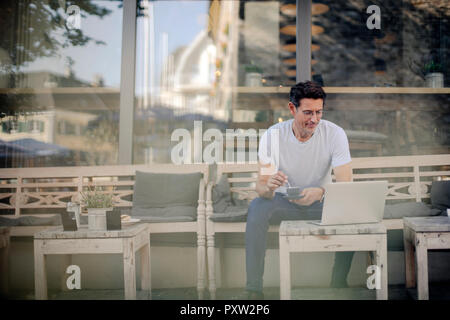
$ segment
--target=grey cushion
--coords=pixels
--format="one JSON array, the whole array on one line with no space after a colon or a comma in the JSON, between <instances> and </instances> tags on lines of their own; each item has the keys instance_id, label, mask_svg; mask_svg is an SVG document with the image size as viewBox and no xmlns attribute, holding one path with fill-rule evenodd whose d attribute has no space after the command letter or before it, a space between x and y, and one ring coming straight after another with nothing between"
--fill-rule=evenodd
<instances>
[{"instance_id":1,"label":"grey cushion","mask_svg":"<svg viewBox=\"0 0 450 320\"><path fill-rule=\"evenodd\" d=\"M401 203L389 205L389 204L385 206L384 219L400 219L404 217L421 217L439 215L440 211L432 208L428 205L421 202L407 202L405 203Z\"/></svg>"},{"instance_id":2,"label":"grey cushion","mask_svg":"<svg viewBox=\"0 0 450 320\"><path fill-rule=\"evenodd\" d=\"M214 212L214 213L210 218L212 221L217 222L245 222L247 219L248 206L228 206L225 211L221 213Z\"/></svg>"},{"instance_id":3,"label":"grey cushion","mask_svg":"<svg viewBox=\"0 0 450 320\"><path fill-rule=\"evenodd\" d=\"M61 215L57 214L49 217L36 217L26 216L15 218L10 218L0 217L0 226L52 226L61 225L62 223Z\"/></svg>"},{"instance_id":4,"label":"grey cushion","mask_svg":"<svg viewBox=\"0 0 450 320\"><path fill-rule=\"evenodd\" d=\"M133 201L133 207L131 211L132 216L148 222L170 222L195 221L197 216L198 196L199 184L202 177L202 173L180 174L169 174L151 173L136 171L136 180L134 188Z\"/></svg>"},{"instance_id":5,"label":"grey cushion","mask_svg":"<svg viewBox=\"0 0 450 320\"><path fill-rule=\"evenodd\" d=\"M442 214L447 215L446 210L448 208L450 208L450 181L433 181L432 183L430 195L431 197L431 202L432 208L440 210Z\"/></svg>"},{"instance_id":6,"label":"grey cushion","mask_svg":"<svg viewBox=\"0 0 450 320\"><path fill-rule=\"evenodd\" d=\"M232 201L230 188L227 176L223 174L218 183L213 186L212 192L212 196L213 206L214 212L221 213L225 212L227 207L232 206Z\"/></svg>"},{"instance_id":7,"label":"grey cushion","mask_svg":"<svg viewBox=\"0 0 450 320\"><path fill-rule=\"evenodd\" d=\"M180 222L195 221L197 213L197 207L185 206L175 206L177 207L155 208L145 208L133 207L132 212L132 216L140 219L144 222Z\"/></svg>"}]
</instances>

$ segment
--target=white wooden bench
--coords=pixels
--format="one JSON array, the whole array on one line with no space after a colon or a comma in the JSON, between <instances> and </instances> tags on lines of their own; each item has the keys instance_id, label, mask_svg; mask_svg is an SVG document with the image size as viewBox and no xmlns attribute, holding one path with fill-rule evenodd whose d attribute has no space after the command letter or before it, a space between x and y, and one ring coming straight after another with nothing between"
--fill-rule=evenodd
<instances>
[{"instance_id":1,"label":"white wooden bench","mask_svg":"<svg viewBox=\"0 0 450 320\"><path fill-rule=\"evenodd\" d=\"M353 158L352 162L353 176L354 181L383 180L389 180L389 187L385 203L395 203L401 201L415 201L420 202L430 197L430 187L433 180L439 177L450 177L450 154L438 155L402 156L386 157ZM216 295L216 263L219 264L221 272L223 273L220 261L216 262L215 247L215 233L245 232L245 222L214 222L209 218L214 214L212 198L212 187L218 182L223 174L227 175L231 190L238 198L250 201L258 196L255 190L258 168L258 163L242 164L222 163L217 165L216 181L208 183L206 199L206 228L209 286L210 295L214 299ZM398 219L384 219L383 223L388 230L403 230L403 219ZM279 226L273 225L269 227L269 232L278 232ZM224 255L219 252L219 259Z\"/></svg>"},{"instance_id":2,"label":"white wooden bench","mask_svg":"<svg viewBox=\"0 0 450 320\"><path fill-rule=\"evenodd\" d=\"M193 233L197 235L197 287L199 296L202 300L206 285L206 252L205 229L205 190L209 175L209 166L205 164L176 165L170 164L154 164L150 165L85 166L75 167L59 167L0 169L0 216L15 219L22 217L51 217L66 209L68 202L76 202L79 198L79 193L89 186L102 186L113 191L115 207L124 208L132 208L133 189L136 170L157 173L174 173L178 174L200 172L204 176L198 187L199 193L197 212L197 220L190 222L170 222L148 223L148 233ZM11 237L32 237L35 233L45 230L51 226L12 226L11 231ZM6 215L8 209L14 213Z\"/></svg>"}]
</instances>

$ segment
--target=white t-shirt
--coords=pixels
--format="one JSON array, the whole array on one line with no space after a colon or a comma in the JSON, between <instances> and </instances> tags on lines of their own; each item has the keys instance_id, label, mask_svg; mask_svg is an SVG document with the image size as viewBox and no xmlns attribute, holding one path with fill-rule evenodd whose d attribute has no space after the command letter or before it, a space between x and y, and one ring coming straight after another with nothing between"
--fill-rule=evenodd
<instances>
[{"instance_id":1,"label":"white t-shirt","mask_svg":"<svg viewBox=\"0 0 450 320\"><path fill-rule=\"evenodd\" d=\"M260 140L258 152L259 161L264 164L271 163L275 165L275 169L281 171L287 175L289 182L292 187L300 187L300 190L309 187L319 187L332 182L331 175L331 169L351 162L348 140L344 130L332 122L321 119L312 137L305 142L300 142L295 136L292 129L293 119L272 125L263 135ZM278 158L275 152L271 152L272 141L278 144L279 152ZM277 192L286 192L286 185L274 190ZM276 142L276 133L273 129L278 129L279 140ZM272 147L276 150L277 145L275 143Z\"/></svg>"}]
</instances>

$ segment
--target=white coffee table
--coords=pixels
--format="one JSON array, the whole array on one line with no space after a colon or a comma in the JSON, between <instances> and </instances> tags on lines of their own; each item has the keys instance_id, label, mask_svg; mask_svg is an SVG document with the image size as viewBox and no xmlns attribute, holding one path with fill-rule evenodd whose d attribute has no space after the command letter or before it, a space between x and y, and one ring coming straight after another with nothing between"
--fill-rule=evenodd
<instances>
[{"instance_id":1,"label":"white coffee table","mask_svg":"<svg viewBox=\"0 0 450 320\"><path fill-rule=\"evenodd\" d=\"M142 290L148 290L150 296L151 290L150 249L150 238L147 224L136 224L130 226L122 227L122 230L108 231L94 231L88 230L86 226L82 226L80 230L76 231L63 231L61 227L49 229L39 232L34 235L34 254L35 276L35 297L38 301L48 299L47 292L46 256L52 254L64 255L81 254L123 254L125 300L131 300L136 299L136 277L135 254L138 250L141 255L141 284Z\"/></svg>"},{"instance_id":2,"label":"white coffee table","mask_svg":"<svg viewBox=\"0 0 450 320\"><path fill-rule=\"evenodd\" d=\"M376 290L376 296L377 300L388 300L387 259L387 245L386 228L382 223L338 225L332 226L321 226L313 223L318 221L300 221L283 221L280 226L279 233L280 267L280 298L283 300L291 300L291 280L290 253L295 252L327 252L350 251L374 251L376 254L376 264L379 268L380 274L380 288Z\"/></svg>"},{"instance_id":3,"label":"white coffee table","mask_svg":"<svg viewBox=\"0 0 450 320\"><path fill-rule=\"evenodd\" d=\"M417 266L417 291L419 300L429 300L428 279L428 250L439 249L450 249L450 218L446 216L435 216L433 217L417 217L403 218L404 224L404 241L406 288L411 288L416 286L415 264ZM414 247L415 249L415 260L414 257Z\"/></svg>"}]
</instances>

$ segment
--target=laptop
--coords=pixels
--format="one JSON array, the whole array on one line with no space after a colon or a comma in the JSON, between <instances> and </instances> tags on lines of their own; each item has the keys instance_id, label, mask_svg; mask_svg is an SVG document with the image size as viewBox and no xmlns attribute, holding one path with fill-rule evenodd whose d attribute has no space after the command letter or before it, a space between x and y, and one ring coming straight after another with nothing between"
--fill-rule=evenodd
<instances>
[{"instance_id":1,"label":"laptop","mask_svg":"<svg viewBox=\"0 0 450 320\"><path fill-rule=\"evenodd\" d=\"M378 223L383 219L385 204L385 200L388 189L388 181L365 181L363 182L342 182L332 183L325 186L325 196L321 222L316 224L324 226L330 225L357 224Z\"/></svg>"}]
</instances>

